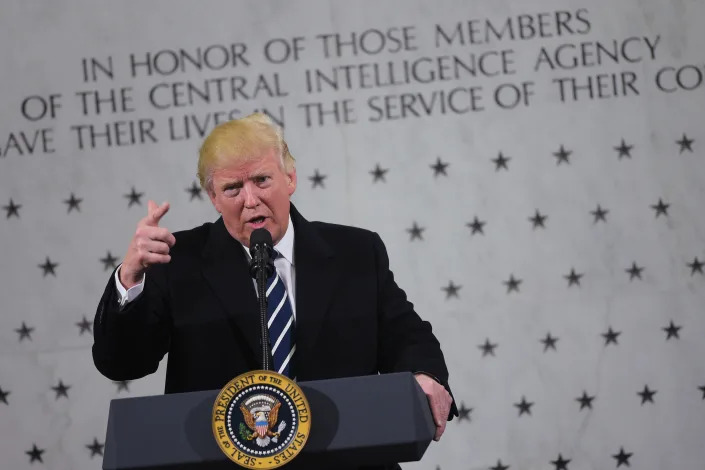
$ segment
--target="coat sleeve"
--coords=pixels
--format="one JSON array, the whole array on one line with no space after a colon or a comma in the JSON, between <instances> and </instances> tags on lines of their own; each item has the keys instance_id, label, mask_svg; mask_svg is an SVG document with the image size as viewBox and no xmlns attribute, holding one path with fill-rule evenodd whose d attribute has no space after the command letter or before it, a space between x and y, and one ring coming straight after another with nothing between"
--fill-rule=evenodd
<instances>
[{"instance_id":1,"label":"coat sleeve","mask_svg":"<svg viewBox=\"0 0 705 470\"><path fill-rule=\"evenodd\" d=\"M389 268L389 261L386 249L380 237L375 232L373 242L377 268L378 310L378 360L381 372L391 372L406 371L427 373L442 384L453 397L449 385L449 375L439 342L433 333L430 323L421 319L415 311L412 303L408 301L405 292L396 284L393 274ZM448 419L459 415L454 398Z\"/></svg>"},{"instance_id":2,"label":"coat sleeve","mask_svg":"<svg viewBox=\"0 0 705 470\"><path fill-rule=\"evenodd\" d=\"M95 366L103 375L112 380L127 380L138 379L156 371L160 361L168 350L170 338L170 328L171 324L167 292L166 269L162 266L153 266L147 271L144 289L141 295L121 309L118 302L119 296L115 283L114 272L111 276L97 308L94 324L94 341L92 353Z\"/></svg>"}]
</instances>

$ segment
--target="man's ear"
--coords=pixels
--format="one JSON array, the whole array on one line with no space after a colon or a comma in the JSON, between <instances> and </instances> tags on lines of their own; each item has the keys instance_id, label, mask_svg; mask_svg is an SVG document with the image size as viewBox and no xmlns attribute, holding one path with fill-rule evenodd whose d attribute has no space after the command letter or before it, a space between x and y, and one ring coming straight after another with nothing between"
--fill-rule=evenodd
<instances>
[{"instance_id":1,"label":"man's ear","mask_svg":"<svg viewBox=\"0 0 705 470\"><path fill-rule=\"evenodd\" d=\"M297 184L297 177L296 170L294 167L292 170L286 173L287 179L288 193L290 197L295 191Z\"/></svg>"}]
</instances>

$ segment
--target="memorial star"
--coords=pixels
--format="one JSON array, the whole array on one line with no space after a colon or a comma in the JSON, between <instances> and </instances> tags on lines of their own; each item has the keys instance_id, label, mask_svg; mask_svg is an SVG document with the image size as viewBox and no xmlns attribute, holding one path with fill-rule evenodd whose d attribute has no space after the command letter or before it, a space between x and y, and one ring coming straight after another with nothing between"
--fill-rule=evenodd
<instances>
[{"instance_id":1,"label":"memorial star","mask_svg":"<svg viewBox=\"0 0 705 470\"><path fill-rule=\"evenodd\" d=\"M141 197L143 197L144 193L140 192L138 193L135 188L134 186L133 186L130 193L124 195L124 197L128 199L128 208L135 204L140 205L141 205Z\"/></svg>"},{"instance_id":2,"label":"memorial star","mask_svg":"<svg viewBox=\"0 0 705 470\"><path fill-rule=\"evenodd\" d=\"M118 259L112 255L110 251L107 251L106 255L105 257L100 259L100 262L102 262L104 266L104 271L115 269L116 268Z\"/></svg>"},{"instance_id":3,"label":"memorial star","mask_svg":"<svg viewBox=\"0 0 705 470\"><path fill-rule=\"evenodd\" d=\"M690 139L686 136L685 132L681 139L675 142L680 146L679 153L681 154L685 151L693 152L693 150L692 146L694 142L694 139Z\"/></svg>"},{"instance_id":4,"label":"memorial star","mask_svg":"<svg viewBox=\"0 0 705 470\"><path fill-rule=\"evenodd\" d=\"M701 386L697 388L702 392L703 396L702 394L702 400L705 400L705 385Z\"/></svg>"},{"instance_id":5,"label":"memorial star","mask_svg":"<svg viewBox=\"0 0 705 470\"><path fill-rule=\"evenodd\" d=\"M617 338L622 333L613 331L611 327L609 327L607 332L602 334L602 335L605 339L605 346L609 345L611 343L618 344Z\"/></svg>"},{"instance_id":6,"label":"memorial star","mask_svg":"<svg viewBox=\"0 0 705 470\"><path fill-rule=\"evenodd\" d=\"M496 465L492 467L489 468L489 470L507 470L511 467L510 466L502 464L501 460L498 460Z\"/></svg>"},{"instance_id":7,"label":"memorial star","mask_svg":"<svg viewBox=\"0 0 705 470\"><path fill-rule=\"evenodd\" d=\"M554 350L555 351L557 350L555 345L559 338L551 336L550 332L548 332L545 338L544 338L540 340L544 345L544 352L545 352L550 348Z\"/></svg>"},{"instance_id":8,"label":"memorial star","mask_svg":"<svg viewBox=\"0 0 705 470\"><path fill-rule=\"evenodd\" d=\"M570 463L571 459L563 459L562 454L561 456L560 452L557 460L550 461L555 466L555 470L568 470L567 464Z\"/></svg>"},{"instance_id":9,"label":"memorial star","mask_svg":"<svg viewBox=\"0 0 705 470\"><path fill-rule=\"evenodd\" d=\"M437 159L435 163L431 165L429 165L431 169L433 169L434 173L434 177L438 177L440 175L447 176L447 168L449 165L449 163L441 161L440 157L437 157Z\"/></svg>"},{"instance_id":10,"label":"memorial star","mask_svg":"<svg viewBox=\"0 0 705 470\"><path fill-rule=\"evenodd\" d=\"M629 467L630 466L629 461L629 460L633 454L634 453L626 453L623 448L624 447L620 447L620 450L618 454L616 454L612 455L613 458L617 460L617 468L618 468L623 464Z\"/></svg>"},{"instance_id":11,"label":"memorial star","mask_svg":"<svg viewBox=\"0 0 705 470\"><path fill-rule=\"evenodd\" d=\"M656 211L655 217L658 218L662 213L664 216L668 216L668 212L667 212L670 205L663 202L661 198L659 198L659 200L657 204L653 205L650 207Z\"/></svg>"},{"instance_id":12,"label":"memorial star","mask_svg":"<svg viewBox=\"0 0 705 470\"><path fill-rule=\"evenodd\" d=\"M658 392L655 390L650 390L646 384L643 391L639 392L637 392L637 395L641 396L642 402L641 400L641 405L645 404L647 401L653 403L654 403L653 396Z\"/></svg>"},{"instance_id":13,"label":"memorial star","mask_svg":"<svg viewBox=\"0 0 705 470\"><path fill-rule=\"evenodd\" d=\"M458 285L455 285L452 280L450 280L448 285L441 288L446 294L446 300L452 297L459 298L458 292L462 286Z\"/></svg>"},{"instance_id":14,"label":"memorial star","mask_svg":"<svg viewBox=\"0 0 705 470\"><path fill-rule=\"evenodd\" d=\"M561 143L559 150L558 151L553 153L553 154L557 159L557 165L559 165L564 162L569 165L569 157L572 153L572 151L567 151Z\"/></svg>"},{"instance_id":15,"label":"memorial star","mask_svg":"<svg viewBox=\"0 0 705 470\"><path fill-rule=\"evenodd\" d=\"M629 274L629 280L631 281L635 278L642 279L641 273L646 268L642 267L640 267L635 263L637 262L633 262L631 267L630 267L624 270Z\"/></svg>"},{"instance_id":16,"label":"memorial star","mask_svg":"<svg viewBox=\"0 0 705 470\"><path fill-rule=\"evenodd\" d=\"M495 354L494 349L499 345L497 344L491 344L489 338L486 338L486 340L484 344L478 346L482 351L482 357L489 355L495 356Z\"/></svg>"},{"instance_id":17,"label":"memorial star","mask_svg":"<svg viewBox=\"0 0 705 470\"><path fill-rule=\"evenodd\" d=\"M508 166L507 164L510 159L511 161L511 157L504 157L502 152L500 152L497 158L491 160L495 163L495 171L498 171L503 168L508 171Z\"/></svg>"},{"instance_id":18,"label":"memorial star","mask_svg":"<svg viewBox=\"0 0 705 470\"><path fill-rule=\"evenodd\" d=\"M630 153L634 146L632 145L628 145L626 144L624 139L622 137L621 144L618 146L613 147L618 153L618 159L621 159L620 160L624 157L631 158L631 153Z\"/></svg>"},{"instance_id":19,"label":"memorial star","mask_svg":"<svg viewBox=\"0 0 705 470\"><path fill-rule=\"evenodd\" d=\"M66 398L68 398L68 391L71 387L64 384L62 380L59 380L59 383L55 386L51 387L54 391L56 394L55 399L58 399L57 400L62 396Z\"/></svg>"},{"instance_id":20,"label":"memorial star","mask_svg":"<svg viewBox=\"0 0 705 470\"><path fill-rule=\"evenodd\" d=\"M312 188L315 188L319 186L325 189L324 180L327 176L320 173L318 169L316 169L314 173L314 175L308 177L308 178L312 183Z\"/></svg>"},{"instance_id":21,"label":"memorial star","mask_svg":"<svg viewBox=\"0 0 705 470\"><path fill-rule=\"evenodd\" d=\"M574 268L571 268L571 270L569 274L563 276L568 282L568 287L571 287L572 285L576 285L580 288L580 280L584 274L583 272L579 274L575 272Z\"/></svg>"},{"instance_id":22,"label":"memorial star","mask_svg":"<svg viewBox=\"0 0 705 470\"><path fill-rule=\"evenodd\" d=\"M548 216L540 214L539 210L537 209L536 208L535 215L529 218L529 221L532 223L534 231L537 228L545 228L545 222Z\"/></svg>"},{"instance_id":23,"label":"memorial star","mask_svg":"<svg viewBox=\"0 0 705 470\"><path fill-rule=\"evenodd\" d=\"M84 315L81 322L78 322L74 324L80 328L80 330L79 334L81 335L85 332L89 332L87 333L92 334L92 322L89 321Z\"/></svg>"},{"instance_id":24,"label":"memorial star","mask_svg":"<svg viewBox=\"0 0 705 470\"><path fill-rule=\"evenodd\" d=\"M580 410L582 410L587 407L588 409L592 409L592 402L595 398L595 396L588 396L587 392L583 390L583 395L575 399L580 403Z\"/></svg>"},{"instance_id":25,"label":"memorial star","mask_svg":"<svg viewBox=\"0 0 705 470\"><path fill-rule=\"evenodd\" d=\"M379 181L386 182L385 174L390 170L386 169L382 169L379 164L376 164L375 168L369 172L373 177L373 183L375 183Z\"/></svg>"},{"instance_id":26,"label":"memorial star","mask_svg":"<svg viewBox=\"0 0 705 470\"><path fill-rule=\"evenodd\" d=\"M476 216L475 216L472 222L470 222L466 223L466 226L471 229L471 235L474 235L476 233L484 234L483 228L486 223L485 221L480 221L478 217Z\"/></svg>"},{"instance_id":27,"label":"memorial star","mask_svg":"<svg viewBox=\"0 0 705 470\"><path fill-rule=\"evenodd\" d=\"M7 400L7 398L10 393L10 391L3 390L0 386L0 401L7 405L9 404Z\"/></svg>"},{"instance_id":28,"label":"memorial star","mask_svg":"<svg viewBox=\"0 0 705 470\"><path fill-rule=\"evenodd\" d=\"M426 229L417 225L417 224L414 220L412 227L405 230L410 233L410 241L417 240L415 239L423 240L423 237L422 232Z\"/></svg>"},{"instance_id":29,"label":"memorial star","mask_svg":"<svg viewBox=\"0 0 705 470\"><path fill-rule=\"evenodd\" d=\"M117 387L117 391L118 393L122 391L130 392L129 391L129 385L130 381L128 380L123 380L119 381L115 381L113 382Z\"/></svg>"},{"instance_id":30,"label":"memorial star","mask_svg":"<svg viewBox=\"0 0 705 470\"><path fill-rule=\"evenodd\" d=\"M202 200L202 188L194 181L191 186L185 189L185 191L189 193L190 197L189 201L192 201L197 198L197 199Z\"/></svg>"},{"instance_id":31,"label":"memorial star","mask_svg":"<svg viewBox=\"0 0 705 470\"><path fill-rule=\"evenodd\" d=\"M514 274L510 274L510 276L509 280L503 282L507 287L507 294L511 293L513 291L519 292L519 285L523 282L521 279L517 279L512 275Z\"/></svg>"},{"instance_id":32,"label":"memorial star","mask_svg":"<svg viewBox=\"0 0 705 470\"><path fill-rule=\"evenodd\" d=\"M691 276L695 275L696 271L697 272L701 274L704 274L703 267L705 264L696 257L695 257L692 263L688 263L687 266L691 268Z\"/></svg>"},{"instance_id":33,"label":"memorial star","mask_svg":"<svg viewBox=\"0 0 705 470\"><path fill-rule=\"evenodd\" d=\"M30 463L37 461L43 464L42 455L45 451L46 450L40 449L33 442L33 446L31 450L25 452L30 458Z\"/></svg>"},{"instance_id":34,"label":"memorial star","mask_svg":"<svg viewBox=\"0 0 705 470\"><path fill-rule=\"evenodd\" d=\"M465 420L471 421L470 414L472 412L473 408L469 408L465 407L464 402L461 402L461 406L459 407L458 412L459 413L458 418L459 422Z\"/></svg>"},{"instance_id":35,"label":"memorial star","mask_svg":"<svg viewBox=\"0 0 705 470\"><path fill-rule=\"evenodd\" d=\"M671 319L669 326L661 328L667 333L666 341L674 337L677 339L680 339L679 334L679 330L683 327L681 326L676 326L673 322Z\"/></svg>"},{"instance_id":36,"label":"memorial star","mask_svg":"<svg viewBox=\"0 0 705 470\"><path fill-rule=\"evenodd\" d=\"M520 402L513 405L519 409L519 416L521 416L525 413L531 415L531 407L535 404L532 402L527 402L524 396L522 396L522 398Z\"/></svg>"},{"instance_id":37,"label":"memorial star","mask_svg":"<svg viewBox=\"0 0 705 470\"><path fill-rule=\"evenodd\" d=\"M596 209L593 211L591 211L592 216L593 214L594 219L593 223L595 224L599 221L607 222L606 221L606 215L608 214L609 210L604 209L598 204Z\"/></svg>"},{"instance_id":38,"label":"memorial star","mask_svg":"<svg viewBox=\"0 0 705 470\"><path fill-rule=\"evenodd\" d=\"M43 277L45 277L50 274L56 277L55 270L58 266L58 263L54 263L48 258L50 257L46 257L46 261L42 264L41 264L37 266L43 270Z\"/></svg>"},{"instance_id":39,"label":"memorial star","mask_svg":"<svg viewBox=\"0 0 705 470\"><path fill-rule=\"evenodd\" d=\"M83 199L81 198L76 198L73 192L72 192L69 199L62 201L68 206L67 213L69 213L73 210L75 209L80 212L80 203L81 203Z\"/></svg>"},{"instance_id":40,"label":"memorial star","mask_svg":"<svg viewBox=\"0 0 705 470\"><path fill-rule=\"evenodd\" d=\"M19 219L19 209L23 206L19 204L15 204L12 198L10 198L9 204L3 207L6 211L6 219L8 219L13 216L14 216Z\"/></svg>"},{"instance_id":41,"label":"memorial star","mask_svg":"<svg viewBox=\"0 0 705 470\"><path fill-rule=\"evenodd\" d=\"M96 437L94 439L93 443L86 445L86 447L91 453L91 458L92 458L97 455L102 456L103 456L103 452L104 444L99 443Z\"/></svg>"},{"instance_id":42,"label":"memorial star","mask_svg":"<svg viewBox=\"0 0 705 470\"><path fill-rule=\"evenodd\" d=\"M32 340L31 335L32 331L36 328L32 327L28 327L25 323L26 322L22 322L21 328L15 330L19 335L19 339L20 343L23 339L28 338L26 339Z\"/></svg>"}]
</instances>

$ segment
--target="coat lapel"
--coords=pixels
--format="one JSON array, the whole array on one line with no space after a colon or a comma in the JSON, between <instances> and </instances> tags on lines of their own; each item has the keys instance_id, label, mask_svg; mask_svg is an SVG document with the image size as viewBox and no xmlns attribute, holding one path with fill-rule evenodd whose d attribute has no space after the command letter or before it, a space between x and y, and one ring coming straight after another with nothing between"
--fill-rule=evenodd
<instances>
[{"instance_id":1,"label":"coat lapel","mask_svg":"<svg viewBox=\"0 0 705 470\"><path fill-rule=\"evenodd\" d=\"M334 253L330 246L319 234L315 226L302 217L292 203L291 208L291 215L295 230L294 241L294 266L296 274L296 339L297 351L295 355L295 368L297 376L305 379L305 372L306 358L312 351L325 319L334 290L342 268L336 265Z\"/></svg>"},{"instance_id":2,"label":"coat lapel","mask_svg":"<svg viewBox=\"0 0 705 470\"><path fill-rule=\"evenodd\" d=\"M256 358L261 362L259 312L256 294L253 282L248 269L249 263L241 244L229 234L221 217L213 226L203 251L203 274L230 317L230 325L239 330L239 336L244 337Z\"/></svg>"}]
</instances>

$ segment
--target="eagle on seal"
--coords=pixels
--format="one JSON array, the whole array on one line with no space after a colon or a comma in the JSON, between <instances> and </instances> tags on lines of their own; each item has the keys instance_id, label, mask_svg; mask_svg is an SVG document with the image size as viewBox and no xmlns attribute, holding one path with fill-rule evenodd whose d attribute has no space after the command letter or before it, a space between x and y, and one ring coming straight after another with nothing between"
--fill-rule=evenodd
<instances>
[{"instance_id":1,"label":"eagle on seal","mask_svg":"<svg viewBox=\"0 0 705 470\"><path fill-rule=\"evenodd\" d=\"M282 402L276 402L267 413L266 410L260 409L253 413L243 404L239 405L246 425L253 432L246 438L249 440L257 439L257 444L263 447L267 445L272 437L277 438L280 436L280 432L275 432L271 429L276 425L278 417L278 412Z\"/></svg>"}]
</instances>

